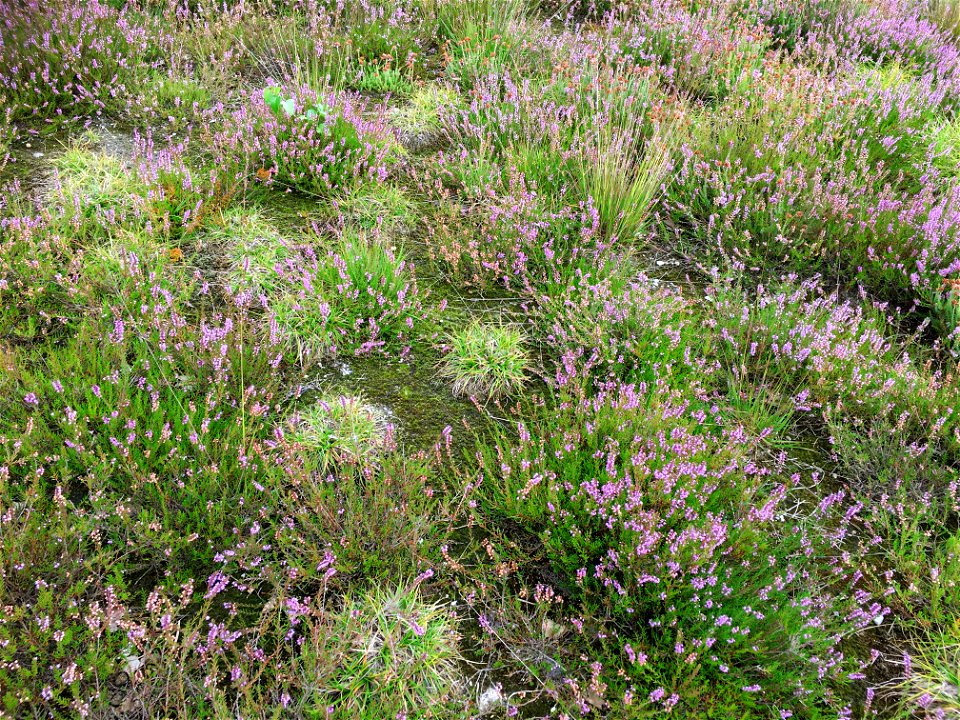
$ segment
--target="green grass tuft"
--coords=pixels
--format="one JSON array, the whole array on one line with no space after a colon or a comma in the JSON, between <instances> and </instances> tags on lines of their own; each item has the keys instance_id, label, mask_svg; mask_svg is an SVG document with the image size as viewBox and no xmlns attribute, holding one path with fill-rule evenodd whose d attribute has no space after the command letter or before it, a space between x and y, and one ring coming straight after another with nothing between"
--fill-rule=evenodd
<instances>
[{"instance_id":1,"label":"green grass tuft","mask_svg":"<svg viewBox=\"0 0 960 720\"><path fill-rule=\"evenodd\" d=\"M297 414L292 422L293 427L289 438L314 453L312 462L323 474L334 468L340 469L367 463L377 458L387 445L388 411L365 401L361 395L327 395L309 408Z\"/></svg>"},{"instance_id":2,"label":"green grass tuft","mask_svg":"<svg viewBox=\"0 0 960 720\"><path fill-rule=\"evenodd\" d=\"M392 590L375 590L358 599L348 599L341 612L320 617L301 653L301 671L305 677L304 686L314 689L303 700L307 717L373 720L377 718L424 718L445 716L442 711L460 694L458 635L448 608L440 604L425 602L416 587Z\"/></svg>"},{"instance_id":3,"label":"green grass tuft","mask_svg":"<svg viewBox=\"0 0 960 720\"><path fill-rule=\"evenodd\" d=\"M530 367L529 355L525 347L526 339L519 329L508 325L473 322L449 336L448 341L450 348L440 365L441 376L451 381L453 392L458 395L497 398L510 394L520 388L527 379Z\"/></svg>"}]
</instances>

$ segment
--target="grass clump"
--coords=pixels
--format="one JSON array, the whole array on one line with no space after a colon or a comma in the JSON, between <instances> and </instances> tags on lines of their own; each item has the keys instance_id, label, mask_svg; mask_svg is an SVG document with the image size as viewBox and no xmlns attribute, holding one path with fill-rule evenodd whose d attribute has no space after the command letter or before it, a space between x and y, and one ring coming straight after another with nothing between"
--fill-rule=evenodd
<instances>
[{"instance_id":1,"label":"grass clump","mask_svg":"<svg viewBox=\"0 0 960 720\"><path fill-rule=\"evenodd\" d=\"M344 235L335 248L322 257L306 262L293 274L285 292L272 306L280 333L300 361L320 355L334 355L344 352L365 353L403 349L427 316L420 299L412 265L401 254L384 246L377 236L356 236Z\"/></svg>"},{"instance_id":2,"label":"grass clump","mask_svg":"<svg viewBox=\"0 0 960 720\"><path fill-rule=\"evenodd\" d=\"M954 625L953 629L936 633L916 643L910 652L903 655L904 676L898 684L898 691L908 709L922 708L927 717L954 717L960 714L960 641Z\"/></svg>"},{"instance_id":3,"label":"grass clump","mask_svg":"<svg viewBox=\"0 0 960 720\"><path fill-rule=\"evenodd\" d=\"M928 14L932 21L938 25L944 31L951 34L955 37L960 38L960 2L957 0L927 0L927 7Z\"/></svg>"},{"instance_id":4,"label":"grass clump","mask_svg":"<svg viewBox=\"0 0 960 720\"><path fill-rule=\"evenodd\" d=\"M524 61L527 49L524 41L532 37L532 30L523 24L531 9L526 0L440 0L435 7L439 37L446 42L449 53L447 72L463 86L468 87L489 73L501 72L510 68L516 68Z\"/></svg>"},{"instance_id":5,"label":"grass clump","mask_svg":"<svg viewBox=\"0 0 960 720\"><path fill-rule=\"evenodd\" d=\"M392 110L390 116L391 123L397 128L402 137L418 139L424 144L429 144L430 140L436 140L442 128L441 113L449 113L450 108L455 107L460 101L459 95L453 88L431 83L418 88L413 91L405 104Z\"/></svg>"},{"instance_id":6,"label":"grass clump","mask_svg":"<svg viewBox=\"0 0 960 720\"><path fill-rule=\"evenodd\" d=\"M945 176L960 177L960 118L955 118L951 121L945 122L933 132L934 151L934 164Z\"/></svg>"},{"instance_id":7,"label":"grass clump","mask_svg":"<svg viewBox=\"0 0 960 720\"><path fill-rule=\"evenodd\" d=\"M70 223L85 236L93 236L119 224L130 223L138 212L142 215L143 204L140 199L144 189L133 171L119 157L92 149L90 139L70 145L65 152L54 159L52 164L55 170L51 199L66 221Z\"/></svg>"},{"instance_id":8,"label":"grass clump","mask_svg":"<svg viewBox=\"0 0 960 720\"><path fill-rule=\"evenodd\" d=\"M390 233L411 229L417 222L417 205L404 189L393 184L379 184L374 186L366 185L354 189L338 198L336 202L337 209L354 225L365 231L379 230L385 233Z\"/></svg>"},{"instance_id":9,"label":"grass clump","mask_svg":"<svg viewBox=\"0 0 960 720\"><path fill-rule=\"evenodd\" d=\"M360 718L364 719L404 717L411 718L440 718L457 716L453 711L461 688L458 664L460 656L456 623L445 606L424 601L416 586L371 592L358 599L348 599L343 609L335 613L320 615L302 649L300 664L305 686L312 689L302 701L307 718Z\"/></svg>"},{"instance_id":10,"label":"grass clump","mask_svg":"<svg viewBox=\"0 0 960 720\"><path fill-rule=\"evenodd\" d=\"M436 12L441 36L456 42L473 38L483 44L492 42L509 33L515 24L527 14L528 8L525 0L441 0L437 3Z\"/></svg>"},{"instance_id":11,"label":"grass clump","mask_svg":"<svg viewBox=\"0 0 960 720\"><path fill-rule=\"evenodd\" d=\"M327 395L308 409L298 413L293 420L289 439L314 453L313 465L323 474L335 468L344 469L350 466L366 464L376 459L387 446L390 427L388 420L388 411L383 408L369 404L362 396L346 395Z\"/></svg>"},{"instance_id":12,"label":"grass clump","mask_svg":"<svg viewBox=\"0 0 960 720\"><path fill-rule=\"evenodd\" d=\"M518 328L504 324L494 324L475 321L449 336L447 342L449 348L440 365L440 375L450 381L454 394L462 396L474 396L486 399L496 399L512 393L519 389L527 379L530 366L529 355L525 347L527 340Z\"/></svg>"},{"instance_id":13,"label":"grass clump","mask_svg":"<svg viewBox=\"0 0 960 720\"><path fill-rule=\"evenodd\" d=\"M233 293L243 290L269 294L278 290L282 282L282 273L296 254L289 240L285 239L275 223L258 209L235 208L225 213L221 223L205 234L204 240L223 250L228 264L226 281L228 289Z\"/></svg>"},{"instance_id":14,"label":"grass clump","mask_svg":"<svg viewBox=\"0 0 960 720\"><path fill-rule=\"evenodd\" d=\"M662 125L648 141L642 141L641 119L637 119L629 127L621 129L609 125L598 129L593 140L594 150L583 162L580 169L580 179L583 190L595 203L603 227L609 236L625 241L637 240L643 230L652 205L659 195L670 171L672 158L680 140L679 125L675 122Z\"/></svg>"}]
</instances>

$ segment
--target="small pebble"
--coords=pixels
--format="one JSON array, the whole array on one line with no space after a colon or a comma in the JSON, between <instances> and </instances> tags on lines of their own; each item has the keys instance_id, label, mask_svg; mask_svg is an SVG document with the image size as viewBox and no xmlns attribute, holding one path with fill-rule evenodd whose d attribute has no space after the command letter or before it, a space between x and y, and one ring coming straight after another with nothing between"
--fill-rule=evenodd
<instances>
[{"instance_id":1,"label":"small pebble","mask_svg":"<svg viewBox=\"0 0 960 720\"><path fill-rule=\"evenodd\" d=\"M503 704L503 696L499 689L495 686L490 686L478 697L477 708L478 714L482 716L492 712Z\"/></svg>"}]
</instances>

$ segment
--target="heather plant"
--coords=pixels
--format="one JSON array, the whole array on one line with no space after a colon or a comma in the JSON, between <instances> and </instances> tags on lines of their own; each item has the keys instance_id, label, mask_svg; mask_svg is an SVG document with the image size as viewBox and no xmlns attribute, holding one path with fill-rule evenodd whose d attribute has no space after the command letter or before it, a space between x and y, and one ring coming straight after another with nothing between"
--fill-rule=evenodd
<instances>
[{"instance_id":1,"label":"heather plant","mask_svg":"<svg viewBox=\"0 0 960 720\"><path fill-rule=\"evenodd\" d=\"M203 177L186 162L182 150L168 149L156 153L147 145L132 163L112 154L92 150L86 140L68 149L53 161L54 173L48 195L51 223L67 229L79 240L103 240L118 234L140 233L175 242L211 221L211 216L225 205L236 191L235 183L225 183L213 177Z\"/></svg>"},{"instance_id":2,"label":"heather plant","mask_svg":"<svg viewBox=\"0 0 960 720\"><path fill-rule=\"evenodd\" d=\"M722 102L728 95L750 84L754 73L762 69L764 55L770 44L769 32L761 25L750 25L745 15L734 3L718 4L710 3L689 8L665 3L649 3L641 6L618 30L627 41L627 53L641 64L658 66L669 72L669 80L681 92L708 103Z\"/></svg>"},{"instance_id":3,"label":"heather plant","mask_svg":"<svg viewBox=\"0 0 960 720\"><path fill-rule=\"evenodd\" d=\"M581 396L572 385L549 415L519 426L519 439L483 453L480 487L488 508L520 523L539 538L551 568L572 581L578 609L598 623L604 617L616 633L619 661L599 672L607 691L598 702L635 702L650 711L668 709L704 713L772 705L793 714L833 700L826 678L842 676L844 662L837 638L868 619L859 608L851 614L846 597L833 597L802 558L811 530L792 520L783 528L777 518L798 480L758 466L749 457L749 442L740 427L723 431L709 409L687 402L675 404L667 397L646 398L632 386L613 385L592 398ZM691 687L683 680L688 666L695 665L703 682ZM749 598L763 597L765 612L754 612ZM755 673L776 656L776 672Z\"/></svg>"},{"instance_id":4,"label":"heather plant","mask_svg":"<svg viewBox=\"0 0 960 720\"><path fill-rule=\"evenodd\" d=\"M391 2L375 4L356 3L331 6L327 11L326 23L322 29L318 28L321 41L320 52L333 45L343 55L341 76L345 84L356 89L377 92L388 92L400 87L408 87L410 82L421 73L427 44L432 33L432 20L429 4L406 0L396 0Z\"/></svg>"},{"instance_id":5,"label":"heather plant","mask_svg":"<svg viewBox=\"0 0 960 720\"><path fill-rule=\"evenodd\" d=\"M687 237L700 237L700 248L716 247L727 262L743 263L752 271L776 275L784 271L825 274L842 283L859 283L886 300L906 304L919 301L949 275L954 261L953 238L956 232L952 195L929 180L925 168L926 127L933 116L930 103L906 99L917 87L900 83L893 96L881 87L851 91L850 80L825 84L816 78L804 87L783 83L760 96L783 104L784 120L775 122L773 110L758 111L762 103L750 101L732 126L709 124L706 131L714 136L687 154L669 200L671 224L688 229ZM793 84L811 76L809 70L791 71ZM843 91L849 99L841 105L836 94ZM888 134L894 125L900 135ZM809 112L818 103L822 110Z\"/></svg>"},{"instance_id":6,"label":"heather plant","mask_svg":"<svg viewBox=\"0 0 960 720\"><path fill-rule=\"evenodd\" d=\"M312 195L324 196L334 189L348 185L366 176L383 176L385 158L390 147L381 112L376 120L365 118L363 105L344 95L321 95L306 87L291 89L280 86L270 86L259 93L251 93L246 99L246 105L237 111L211 118L219 124L213 140L219 161L230 158L234 174L258 174L265 182L274 183Z\"/></svg>"},{"instance_id":7,"label":"heather plant","mask_svg":"<svg viewBox=\"0 0 960 720\"><path fill-rule=\"evenodd\" d=\"M138 552L145 569L181 563L180 570L212 552L208 543L229 532L223 517L237 497L252 491L252 477L236 470L244 464L245 447L263 430L270 388L244 388L239 378L259 378L276 358L248 328L245 342L239 341L246 321L216 317L192 327L177 313L185 295L166 292L166 301L155 308L140 300L129 309L115 306L115 319L86 321L70 341L38 358L25 355L15 394L4 405L4 459L14 481L30 477L45 454L60 446L60 432L73 439L60 452L58 461L42 475L45 486L61 485L73 492L83 491L97 508L123 493L136 511L133 522L120 516L116 526L104 521L101 529L115 541L124 543L128 532L141 533ZM111 341L93 353L101 321L113 325ZM155 481L160 475L180 479L167 486ZM166 338L166 350L157 350L158 337ZM204 458L205 471L195 469L198 456ZM220 472L230 473L231 482L219 481Z\"/></svg>"},{"instance_id":8,"label":"heather plant","mask_svg":"<svg viewBox=\"0 0 960 720\"><path fill-rule=\"evenodd\" d=\"M718 353L736 374L774 377L785 392L795 397L799 408L816 404L819 408L836 404L849 417L861 417L876 422L879 415L895 419L898 426L932 437L953 433L942 425L949 420L953 380L910 356L898 342L891 338L887 317L877 309L865 308L822 292L815 280L793 287L787 286L763 292L751 304L732 297L721 289L716 297L718 313L716 317L723 341Z\"/></svg>"},{"instance_id":9,"label":"heather plant","mask_svg":"<svg viewBox=\"0 0 960 720\"><path fill-rule=\"evenodd\" d=\"M10 215L2 219L0 244L3 250L0 266L0 295L3 299L0 315L4 336L14 341L31 343L61 337L75 329L89 308L100 309L97 284L87 284L87 269L97 264L94 259L99 253L99 245L90 246L81 231L103 238L114 237L107 246L136 245L144 238L115 224L108 214L95 212L99 217L97 222L91 221L85 226L65 221L63 212L45 207L39 198L31 198L17 183L6 187Z\"/></svg>"},{"instance_id":10,"label":"heather plant","mask_svg":"<svg viewBox=\"0 0 960 720\"><path fill-rule=\"evenodd\" d=\"M12 2L3 4L4 41L0 49L0 76L3 82L3 91L17 119L30 117L70 119L82 114L116 108L127 82L136 79L132 72L151 55L151 36L132 10L119 10L107 3L87 2L76 5L65 3Z\"/></svg>"},{"instance_id":11,"label":"heather plant","mask_svg":"<svg viewBox=\"0 0 960 720\"><path fill-rule=\"evenodd\" d=\"M465 214L460 207L445 207L460 225L453 230L446 216L441 215L428 245L432 259L441 263L452 277L474 286L530 290L551 286L561 287L579 271L605 265L600 256L605 244L601 236L599 218L594 207L588 202L554 211L546 208L538 195L527 188L521 176L509 172L511 187L485 205L478 203Z\"/></svg>"},{"instance_id":12,"label":"heather plant","mask_svg":"<svg viewBox=\"0 0 960 720\"><path fill-rule=\"evenodd\" d=\"M842 122L830 113L830 89L808 70L771 68L763 76L765 83L754 92L735 95L728 100L729 111L696 119L691 144L687 147L668 201L672 222L690 230L684 235L709 247L719 244L751 267L761 269L785 260L795 266L808 266L820 248L815 237L791 247L788 243L792 230L793 206L807 191L806 171L836 155L831 142L842 130Z\"/></svg>"},{"instance_id":13,"label":"heather plant","mask_svg":"<svg viewBox=\"0 0 960 720\"><path fill-rule=\"evenodd\" d=\"M128 642L120 627L102 633L91 621L91 608L115 602L126 593L116 550L97 541L95 514L69 501L59 485L52 497L35 486L15 505L9 476L0 477L0 493L5 509L0 521L3 579L0 598L8 609L0 623L0 702L7 713L13 714L26 708L56 716L77 714L98 694L97 685L114 673L122 662L121 651ZM37 572L43 574L43 582L35 582Z\"/></svg>"},{"instance_id":14,"label":"heather plant","mask_svg":"<svg viewBox=\"0 0 960 720\"><path fill-rule=\"evenodd\" d=\"M77 299L82 299L87 309L95 310L102 305L108 307L122 297L128 302L144 297L140 267L160 278L180 275L179 262L184 260L181 249L175 247L167 248L159 241L143 233L129 232L120 229L114 237L83 252L78 285L82 286L82 294Z\"/></svg>"},{"instance_id":15,"label":"heather plant","mask_svg":"<svg viewBox=\"0 0 960 720\"><path fill-rule=\"evenodd\" d=\"M305 582L361 586L365 582L389 579L397 583L415 574L428 573L451 538L447 501L442 494L444 484L433 459L401 454L390 435L370 458L357 458L356 463L339 470L333 466L326 475L316 471L316 455L304 454L302 446L286 437L280 445L275 460L283 464L283 483L278 505L287 521L275 541L281 565L269 564L270 572L283 572L287 567ZM245 583L266 571L261 556L246 553L243 564L231 573Z\"/></svg>"},{"instance_id":16,"label":"heather plant","mask_svg":"<svg viewBox=\"0 0 960 720\"><path fill-rule=\"evenodd\" d=\"M841 2L825 3L805 2L794 8L784 3L770 3L762 14L768 18L791 17L785 28L795 28L800 31L791 37L780 34L792 51L806 61L832 70L849 62L871 61L897 63L909 66L921 75L933 76L951 94L955 93L957 76L954 62L958 49L940 28L925 17L924 3L905 4L886 2Z\"/></svg>"},{"instance_id":17,"label":"heather plant","mask_svg":"<svg viewBox=\"0 0 960 720\"><path fill-rule=\"evenodd\" d=\"M657 378L676 378L670 382L695 384L701 382L701 376L709 374L709 368L699 368L692 362L691 349L701 347L704 338L697 330L698 317L695 306L673 287L655 286L652 280L639 273L634 274L630 257L615 258L616 269L598 268L590 272L580 272L566 284L538 297L534 317L539 336L543 337L558 368L557 379L570 375L570 363L601 384L613 379L625 383L653 382Z\"/></svg>"},{"instance_id":18,"label":"heather plant","mask_svg":"<svg viewBox=\"0 0 960 720\"><path fill-rule=\"evenodd\" d=\"M555 125L550 122L559 109L556 99L549 96L545 89L526 83L519 84L509 75L491 72L483 75L477 83L476 92L469 103L441 103L438 108L440 123L449 137L470 153L462 160L473 160L472 155L487 151L499 158L507 154L512 147L526 145L532 137L543 135L545 145L562 147L563 142L572 139L569 128L573 121L566 119Z\"/></svg>"},{"instance_id":19,"label":"heather plant","mask_svg":"<svg viewBox=\"0 0 960 720\"><path fill-rule=\"evenodd\" d=\"M179 241L207 225L215 222L240 190L241 179L222 168L209 171L201 170L193 165L189 139L179 144L157 144L151 136L136 138L133 156L134 172L143 194L138 201L142 206L141 222L145 231L173 242Z\"/></svg>"},{"instance_id":20,"label":"heather plant","mask_svg":"<svg viewBox=\"0 0 960 720\"><path fill-rule=\"evenodd\" d=\"M890 179L895 182L911 181L925 171L929 150L928 128L939 120L944 100L941 91L932 87L928 80L915 78L909 71L896 64L887 64L882 66L868 65L853 76L864 83L851 88L858 100L850 113L843 113L847 126L864 130L866 151L872 164L882 164L889 172Z\"/></svg>"},{"instance_id":21,"label":"heather plant","mask_svg":"<svg viewBox=\"0 0 960 720\"><path fill-rule=\"evenodd\" d=\"M753 2L743 3L745 13L749 19L758 19L769 32L774 46L791 53L802 51L805 45L821 28L835 26L843 12L851 7L856 7L856 3L848 3L843 0L799 0L795 2Z\"/></svg>"},{"instance_id":22,"label":"heather plant","mask_svg":"<svg viewBox=\"0 0 960 720\"><path fill-rule=\"evenodd\" d=\"M13 108L6 106L2 95L0 95L0 111L2 111L2 115L0 115L0 173L5 168L9 160L9 149L12 142L16 136L16 129L12 121L13 112Z\"/></svg>"},{"instance_id":23,"label":"heather plant","mask_svg":"<svg viewBox=\"0 0 960 720\"><path fill-rule=\"evenodd\" d=\"M0 2L0 607L0 712L17 717L558 717L943 717L957 710L959 388L956 364L960 222L956 120L960 101L960 56L950 2L874 0L632 0L628 1L406 0L343 3L302 0Z\"/></svg>"},{"instance_id":24,"label":"heather plant","mask_svg":"<svg viewBox=\"0 0 960 720\"><path fill-rule=\"evenodd\" d=\"M208 88L189 76L172 76L157 71L146 83L148 94L148 102L143 102L127 111L142 115L155 121L166 119L174 129L183 128L211 104L212 95Z\"/></svg>"},{"instance_id":25,"label":"heather plant","mask_svg":"<svg viewBox=\"0 0 960 720\"><path fill-rule=\"evenodd\" d=\"M474 322L450 335L447 341L448 350L440 366L440 375L450 381L454 394L489 398L496 398L516 392L527 379L530 362L523 335L519 329L508 325Z\"/></svg>"},{"instance_id":26,"label":"heather plant","mask_svg":"<svg viewBox=\"0 0 960 720\"><path fill-rule=\"evenodd\" d=\"M943 287L939 291L931 290L926 293L924 298L929 305L930 313L933 320L934 328L943 340L944 344L952 353L956 353L960 346L958 346L958 337L960 325L960 311L956 290L951 283L945 282Z\"/></svg>"}]
</instances>

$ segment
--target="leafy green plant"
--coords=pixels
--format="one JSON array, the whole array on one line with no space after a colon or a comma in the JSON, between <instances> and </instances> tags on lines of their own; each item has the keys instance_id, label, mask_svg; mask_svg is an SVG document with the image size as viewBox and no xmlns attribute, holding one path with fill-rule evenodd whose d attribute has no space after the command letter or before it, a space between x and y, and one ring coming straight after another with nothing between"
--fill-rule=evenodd
<instances>
[{"instance_id":1,"label":"leafy green plant","mask_svg":"<svg viewBox=\"0 0 960 720\"><path fill-rule=\"evenodd\" d=\"M275 115L315 122L319 124L325 122L331 110L323 103L318 101L307 106L302 113L298 113L298 103L296 97L285 95L280 87L273 86L263 89L263 100L265 104Z\"/></svg>"},{"instance_id":2,"label":"leafy green plant","mask_svg":"<svg viewBox=\"0 0 960 720\"><path fill-rule=\"evenodd\" d=\"M518 328L503 324L493 324L474 321L448 337L449 350L441 362L440 371L441 376L451 381L453 392L458 395L498 398L516 391L527 380L531 360L525 347L526 339Z\"/></svg>"}]
</instances>

